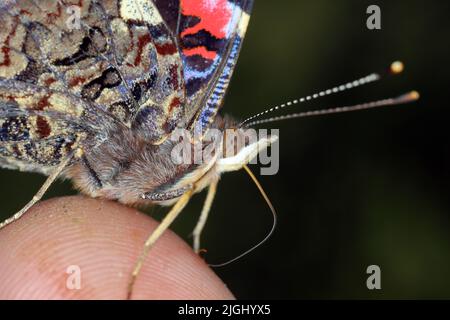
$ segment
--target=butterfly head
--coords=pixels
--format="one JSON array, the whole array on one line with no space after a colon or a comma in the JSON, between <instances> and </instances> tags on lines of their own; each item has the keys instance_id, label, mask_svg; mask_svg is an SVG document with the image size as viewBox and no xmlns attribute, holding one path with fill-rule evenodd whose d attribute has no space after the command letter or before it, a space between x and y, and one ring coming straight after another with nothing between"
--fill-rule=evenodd
<instances>
[{"instance_id":1,"label":"butterfly head","mask_svg":"<svg viewBox=\"0 0 450 320\"><path fill-rule=\"evenodd\" d=\"M259 135L255 129L244 128L240 127L232 120L218 116L216 120L208 130L199 135L192 131L186 133L184 130L172 134L171 141L170 154L171 162L175 164L181 174L167 183L161 185L155 189L142 195L142 198L160 204L169 205L176 201L179 197L189 190L198 192L202 190L213 182L218 180L223 173L240 170L251 161L257 157L259 153L267 148L279 138L275 135Z\"/></svg>"}]
</instances>

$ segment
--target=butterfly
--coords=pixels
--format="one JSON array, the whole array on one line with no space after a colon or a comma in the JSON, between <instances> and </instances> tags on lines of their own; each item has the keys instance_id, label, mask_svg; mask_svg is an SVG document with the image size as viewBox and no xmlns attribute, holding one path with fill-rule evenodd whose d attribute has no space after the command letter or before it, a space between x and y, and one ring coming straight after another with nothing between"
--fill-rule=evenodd
<instances>
[{"instance_id":1,"label":"butterfly","mask_svg":"<svg viewBox=\"0 0 450 320\"><path fill-rule=\"evenodd\" d=\"M248 24L253 0L84 0L74 1L14 0L0 4L0 18L4 27L0 30L0 167L41 173L50 176L37 194L22 210L0 225L5 226L18 219L41 198L53 181L59 177L69 178L78 190L92 197L111 199L129 205L149 204L175 205L145 244L146 249L133 272L134 282L148 250L181 211L193 194L208 187L208 196L199 223L194 232L195 251L199 251L199 238L211 205L221 173L242 168L260 150L270 145L277 137L260 139L223 161L219 152L203 163L173 163L170 153L177 142L169 137L178 129L197 134L197 139L191 140L189 147L202 141L212 127L220 132L229 128L236 129L237 122L218 114L234 69ZM222 140L208 143L221 148Z\"/></svg>"},{"instance_id":2,"label":"butterfly","mask_svg":"<svg viewBox=\"0 0 450 320\"><path fill-rule=\"evenodd\" d=\"M284 118L255 119L278 108L271 108L240 123L219 113L234 70L250 18L253 0L11 0L0 3L0 18L3 26L0 31L0 167L41 173L49 177L30 202L14 216L0 224L0 229L18 219L39 200L58 177L70 179L78 190L91 197L115 200L127 205L173 205L159 226L149 237L132 273L128 293L130 298L134 282L149 250L187 204L192 195L207 188L207 197L198 223L193 232L195 252L200 250L200 236L212 204L221 174L244 168L256 180L246 165L254 157L277 140L275 135L257 138L248 143L228 148L226 136L247 137L243 128ZM350 107L290 115L285 118L290 118L366 108L415 100L415 93L398 98ZM377 80L378 76L373 74L355 82L280 106L284 107ZM187 161L175 161L173 152L182 139L184 151L199 150L202 162L188 152ZM263 196L274 211L264 191L260 188ZM174 134L180 131L189 138Z\"/></svg>"}]
</instances>

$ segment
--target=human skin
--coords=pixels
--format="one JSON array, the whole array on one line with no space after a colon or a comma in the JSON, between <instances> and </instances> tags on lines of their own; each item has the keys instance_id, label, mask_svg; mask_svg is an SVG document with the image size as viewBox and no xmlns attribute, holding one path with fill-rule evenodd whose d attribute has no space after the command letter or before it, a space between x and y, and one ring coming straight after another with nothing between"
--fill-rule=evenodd
<instances>
[{"instance_id":1,"label":"human skin","mask_svg":"<svg viewBox=\"0 0 450 320\"><path fill-rule=\"evenodd\" d=\"M36 205L19 220L0 230L0 299L125 299L130 275L137 258L142 251L144 241L157 225L156 221L136 210L111 201L99 200L77 196L51 199ZM150 252L135 284L132 299L233 299L233 296L226 286L207 265L183 240L169 230L164 233ZM76 289L74 277L79 274L80 288Z\"/></svg>"}]
</instances>

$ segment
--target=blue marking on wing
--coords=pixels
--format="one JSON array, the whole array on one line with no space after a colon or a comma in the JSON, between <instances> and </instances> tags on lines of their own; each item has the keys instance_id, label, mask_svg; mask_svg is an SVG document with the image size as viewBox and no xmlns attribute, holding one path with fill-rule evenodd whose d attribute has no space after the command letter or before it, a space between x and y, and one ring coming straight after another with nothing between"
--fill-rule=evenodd
<instances>
[{"instance_id":1,"label":"blue marking on wing","mask_svg":"<svg viewBox=\"0 0 450 320\"><path fill-rule=\"evenodd\" d=\"M238 35L235 38L226 63L220 76L215 85L213 90L200 113L195 127L198 128L198 124L200 127L202 132L206 131L210 124L212 120L211 118L215 116L221 104L232 75L238 56L242 40Z\"/></svg>"},{"instance_id":2,"label":"blue marking on wing","mask_svg":"<svg viewBox=\"0 0 450 320\"><path fill-rule=\"evenodd\" d=\"M220 58L221 57L217 56L214 61L212 65L208 68L202 71L197 70L189 66L186 62L186 58L183 59L186 66L185 69L185 81L188 81L192 79L206 78L213 73L215 69L216 69L220 62Z\"/></svg>"}]
</instances>

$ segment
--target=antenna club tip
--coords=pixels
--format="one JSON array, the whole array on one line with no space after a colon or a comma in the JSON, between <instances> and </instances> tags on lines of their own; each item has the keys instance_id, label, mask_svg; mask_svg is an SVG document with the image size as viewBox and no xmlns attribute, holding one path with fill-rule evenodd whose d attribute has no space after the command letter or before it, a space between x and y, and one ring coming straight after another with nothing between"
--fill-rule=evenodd
<instances>
[{"instance_id":1,"label":"antenna club tip","mask_svg":"<svg viewBox=\"0 0 450 320\"><path fill-rule=\"evenodd\" d=\"M416 100L420 99L420 93L417 91L414 90L410 92L409 95L411 99L412 100Z\"/></svg>"},{"instance_id":2,"label":"antenna club tip","mask_svg":"<svg viewBox=\"0 0 450 320\"><path fill-rule=\"evenodd\" d=\"M403 62L399 61L394 61L390 66L390 72L394 74L398 74L402 72L404 70L404 66Z\"/></svg>"},{"instance_id":3,"label":"antenna club tip","mask_svg":"<svg viewBox=\"0 0 450 320\"><path fill-rule=\"evenodd\" d=\"M416 101L420 98L420 93L414 90L400 96L396 99L398 104L403 103L408 103Z\"/></svg>"}]
</instances>

